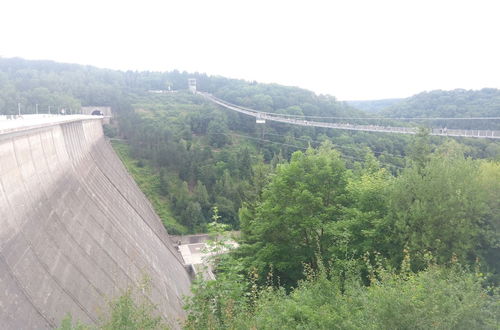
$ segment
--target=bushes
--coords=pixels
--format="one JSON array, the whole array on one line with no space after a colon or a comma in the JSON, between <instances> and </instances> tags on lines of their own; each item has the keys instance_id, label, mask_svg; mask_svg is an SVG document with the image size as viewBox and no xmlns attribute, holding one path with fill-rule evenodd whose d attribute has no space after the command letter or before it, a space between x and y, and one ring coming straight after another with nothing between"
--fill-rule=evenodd
<instances>
[{"instance_id":1,"label":"bushes","mask_svg":"<svg viewBox=\"0 0 500 330\"><path fill-rule=\"evenodd\" d=\"M447 267L433 265L418 274L410 273L399 274L379 269L370 286L363 286L356 280L357 276L352 276L345 280L342 291L340 278L324 270L299 283L299 286L287 295L283 288L274 289L270 287L258 290L258 298L252 305L252 300L244 298L247 308L241 308L243 294L235 304L240 304L239 312L229 317L225 315L224 322L218 322L216 314L211 314L205 319L197 319L197 329L213 329L217 328L238 329L427 329L431 328L444 329L497 329L500 312L498 294L488 293L481 286L482 278L455 265Z\"/></svg>"},{"instance_id":2,"label":"bushes","mask_svg":"<svg viewBox=\"0 0 500 330\"><path fill-rule=\"evenodd\" d=\"M365 289L358 290L356 294L360 308L354 317L361 328L385 329L427 329L431 328L446 329L494 329L498 321L498 296L488 296L481 286L481 279L474 274L469 273L456 266L449 268L431 266L425 271L415 274L397 276L392 274L386 275L382 281Z\"/></svg>"},{"instance_id":3,"label":"bushes","mask_svg":"<svg viewBox=\"0 0 500 330\"><path fill-rule=\"evenodd\" d=\"M74 326L71 315L68 315L62 322L58 330L89 330L93 329L108 330L119 330L123 329L136 330L153 330L168 329L168 326L161 317L157 315L156 307L147 300L144 296L140 296L141 294L128 288L123 295L109 302L107 314L101 317L97 325L93 326L82 324L78 322Z\"/></svg>"}]
</instances>

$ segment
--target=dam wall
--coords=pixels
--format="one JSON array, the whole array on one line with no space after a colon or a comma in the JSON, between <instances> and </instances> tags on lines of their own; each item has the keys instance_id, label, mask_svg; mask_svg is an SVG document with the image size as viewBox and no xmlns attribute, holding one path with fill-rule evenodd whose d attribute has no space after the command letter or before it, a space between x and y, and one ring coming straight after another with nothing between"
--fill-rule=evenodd
<instances>
[{"instance_id":1,"label":"dam wall","mask_svg":"<svg viewBox=\"0 0 500 330\"><path fill-rule=\"evenodd\" d=\"M48 329L56 327L69 312L75 320L94 325L106 309L108 299L122 295L127 288L136 288L136 297L155 304L159 315L173 328L179 328L178 320L183 318L182 297L189 293L190 280L179 253L173 246L164 227L149 202L132 179L103 135L101 118L88 118L0 130L0 329ZM143 282L148 282L148 289L143 288Z\"/></svg>"}]
</instances>

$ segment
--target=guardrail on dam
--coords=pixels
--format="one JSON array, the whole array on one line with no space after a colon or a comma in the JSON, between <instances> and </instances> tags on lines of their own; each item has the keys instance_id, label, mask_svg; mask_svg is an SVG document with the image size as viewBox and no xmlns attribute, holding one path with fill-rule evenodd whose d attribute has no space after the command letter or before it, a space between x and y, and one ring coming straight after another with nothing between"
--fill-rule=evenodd
<instances>
[{"instance_id":1,"label":"guardrail on dam","mask_svg":"<svg viewBox=\"0 0 500 330\"><path fill-rule=\"evenodd\" d=\"M61 118L40 120L18 127L8 120L7 127L0 125L0 328L5 329L40 329L57 327L68 312L74 319L91 324L96 322L106 305L107 299L121 295L126 288L140 286L146 276L150 281L150 292L138 290L139 295L157 305L158 312L172 328L180 328L177 320L184 317L181 298L189 292L190 280L178 252L172 245L165 229L146 198L129 175L103 135L101 119L94 116L68 116Z\"/></svg>"}]
</instances>

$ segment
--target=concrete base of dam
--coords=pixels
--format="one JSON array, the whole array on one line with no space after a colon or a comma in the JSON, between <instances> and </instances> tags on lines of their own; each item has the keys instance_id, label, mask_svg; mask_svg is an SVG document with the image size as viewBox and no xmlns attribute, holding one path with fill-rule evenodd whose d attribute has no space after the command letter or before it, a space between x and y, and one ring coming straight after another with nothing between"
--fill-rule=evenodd
<instances>
[{"instance_id":1,"label":"concrete base of dam","mask_svg":"<svg viewBox=\"0 0 500 330\"><path fill-rule=\"evenodd\" d=\"M91 324L96 323L100 314L106 307L106 300L122 295L127 288L139 288L147 277L151 290L137 290L139 296L156 305L158 313L173 328L179 328L178 320L183 318L182 297L189 293L190 280L178 252L173 246L165 229L146 198L129 175L103 135L100 118L82 118L56 123L48 123L0 132L0 328L5 329L40 329L57 327L68 312L76 320Z\"/></svg>"}]
</instances>

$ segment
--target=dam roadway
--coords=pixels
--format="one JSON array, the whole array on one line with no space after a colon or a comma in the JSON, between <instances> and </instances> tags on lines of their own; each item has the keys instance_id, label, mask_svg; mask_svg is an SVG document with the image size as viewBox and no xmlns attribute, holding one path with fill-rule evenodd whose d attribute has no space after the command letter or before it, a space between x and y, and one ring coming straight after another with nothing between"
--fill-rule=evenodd
<instances>
[{"instance_id":1,"label":"dam roadway","mask_svg":"<svg viewBox=\"0 0 500 330\"><path fill-rule=\"evenodd\" d=\"M180 328L179 320L183 319L182 296L189 294L190 280L179 253L171 242L165 229L149 202L132 179L103 135L101 116L33 116L22 119L9 119L0 117L0 329L48 329L57 327L68 312L75 320L94 325L106 309L108 300L121 295L129 288L136 288L136 297L157 305L157 311L171 328ZM141 284L148 280L150 290L141 290Z\"/></svg>"}]
</instances>

